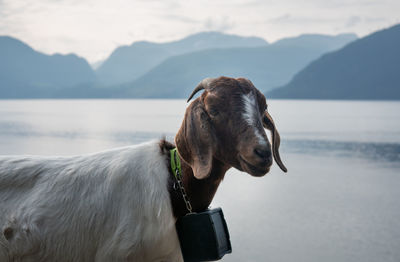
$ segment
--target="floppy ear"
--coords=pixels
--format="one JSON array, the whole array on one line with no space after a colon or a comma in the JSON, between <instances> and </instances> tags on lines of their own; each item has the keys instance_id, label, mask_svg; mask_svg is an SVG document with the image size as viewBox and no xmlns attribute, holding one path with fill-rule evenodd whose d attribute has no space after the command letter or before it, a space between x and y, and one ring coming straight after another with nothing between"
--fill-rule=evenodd
<instances>
[{"instance_id":1,"label":"floppy ear","mask_svg":"<svg viewBox=\"0 0 400 262\"><path fill-rule=\"evenodd\" d=\"M211 172L214 149L213 150L214 133L210 124L208 115L206 114L204 106L200 99L196 99L187 109L185 115L183 123L176 136L175 141L179 154L184 161L190 165L193 171L194 175L197 179L203 179L209 176Z\"/></svg>"},{"instance_id":2,"label":"floppy ear","mask_svg":"<svg viewBox=\"0 0 400 262\"><path fill-rule=\"evenodd\" d=\"M279 152L280 140L280 136L276 128L273 120L269 113L266 110L263 119L263 126L269 130L271 131L272 141L272 149L274 158L276 162L281 169L282 171L287 172L287 169L282 162L280 156Z\"/></svg>"}]
</instances>

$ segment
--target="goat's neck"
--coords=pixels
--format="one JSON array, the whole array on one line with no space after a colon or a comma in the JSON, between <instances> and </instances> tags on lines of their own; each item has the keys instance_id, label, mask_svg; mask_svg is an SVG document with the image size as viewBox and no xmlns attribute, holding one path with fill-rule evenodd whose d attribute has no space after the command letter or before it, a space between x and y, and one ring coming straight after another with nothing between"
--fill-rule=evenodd
<instances>
[{"instance_id":1,"label":"goat's neck","mask_svg":"<svg viewBox=\"0 0 400 262\"><path fill-rule=\"evenodd\" d=\"M194 177L191 167L183 161L182 162L183 183L191 202L192 207L194 212L204 211L210 204L217 190L220 183L229 167L225 165L221 162L215 159L214 158L211 172L209 177L200 180Z\"/></svg>"},{"instance_id":2,"label":"goat's neck","mask_svg":"<svg viewBox=\"0 0 400 262\"><path fill-rule=\"evenodd\" d=\"M188 164L182 161L182 181L187 194L189 198L194 212L200 212L206 210L210 204L217 190L220 183L224 177L225 173L230 167L215 159L214 159L212 168L210 176L204 179L200 180L194 177L192 169ZM171 181L170 191L173 209L175 217L183 216L188 213L184 200L179 189L174 190L172 185L174 181Z\"/></svg>"},{"instance_id":3,"label":"goat's neck","mask_svg":"<svg viewBox=\"0 0 400 262\"><path fill-rule=\"evenodd\" d=\"M224 177L226 172L231 166L224 163L213 157L210 174L205 179L198 179L194 176L192 168L188 163L193 160L193 152L196 151L191 148L191 144L192 144L188 138L186 125L184 123L175 137L175 143L181 157L182 175L182 180L183 184L192 206L193 212L200 212L206 210L211 203L220 183ZM179 190L170 191L174 214L177 218L188 213L186 206L181 193ZM186 124L186 117L184 122Z\"/></svg>"}]
</instances>

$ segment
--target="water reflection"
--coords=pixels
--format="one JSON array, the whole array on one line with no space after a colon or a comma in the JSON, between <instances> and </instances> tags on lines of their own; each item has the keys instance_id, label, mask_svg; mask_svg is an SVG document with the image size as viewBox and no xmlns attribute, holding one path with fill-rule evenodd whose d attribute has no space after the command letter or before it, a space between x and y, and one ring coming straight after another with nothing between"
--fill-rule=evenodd
<instances>
[{"instance_id":1,"label":"water reflection","mask_svg":"<svg viewBox=\"0 0 400 262\"><path fill-rule=\"evenodd\" d=\"M274 165L269 175L261 178L255 178L233 169L229 171L216 195L214 206L223 206L232 237L233 253L222 260L231 262L258 261L400 261L400 229L398 219L400 215L400 175L400 102L323 101L281 101L271 100L269 106L282 137L281 155L289 170L286 176ZM135 144L166 136L171 142L181 123L187 104L182 100L12 100L0 102L0 154L70 155L94 152L120 146Z\"/></svg>"},{"instance_id":2,"label":"water reflection","mask_svg":"<svg viewBox=\"0 0 400 262\"><path fill-rule=\"evenodd\" d=\"M12 139L21 139L21 137L29 137L39 139L53 138L63 140L67 143L74 143L74 140L90 139L107 140L110 144L121 145L138 144L149 140L156 139L166 138L173 141L174 133L168 132L152 131L124 131L108 132L100 129L96 132L93 131L72 129L67 131L59 130L39 130L28 124L23 122L9 121L0 121L0 135ZM323 140L300 139L287 139L282 141L281 146L281 151L297 154L321 155L336 157L352 157L363 158L376 161L400 162L400 143L394 143L362 142Z\"/></svg>"},{"instance_id":3,"label":"water reflection","mask_svg":"<svg viewBox=\"0 0 400 262\"><path fill-rule=\"evenodd\" d=\"M321 155L335 157L346 157L353 158L351 157L364 158L370 160L379 161L398 162L400 165L400 144L396 143L375 143L338 141L318 140L287 140L282 142L282 148L288 152L298 154Z\"/></svg>"}]
</instances>

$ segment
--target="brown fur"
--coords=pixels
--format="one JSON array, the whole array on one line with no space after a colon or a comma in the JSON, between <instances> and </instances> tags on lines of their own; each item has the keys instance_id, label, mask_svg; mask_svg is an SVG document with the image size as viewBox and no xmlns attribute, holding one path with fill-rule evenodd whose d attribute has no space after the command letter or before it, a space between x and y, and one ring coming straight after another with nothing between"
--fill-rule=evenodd
<instances>
[{"instance_id":1,"label":"brown fur","mask_svg":"<svg viewBox=\"0 0 400 262\"><path fill-rule=\"evenodd\" d=\"M271 117L267 112L267 105L264 95L256 89L249 80L242 78L236 79L224 77L216 79L204 81L195 88L189 99L198 91L205 89L202 95L191 103L186 110L183 122L175 138L175 142L182 162L183 183L195 212L201 211L207 208L211 202L221 181L229 168L234 167L255 176L262 176L269 172L272 161L272 154L283 171L287 171L280 159L278 148L280 140L279 134ZM242 117L244 111L243 96L250 93L254 96L259 116L259 120L255 126L250 126ZM186 207L179 190L173 190L173 176L171 172L170 193L175 216L179 217L187 213ZM263 126L271 131L273 143L272 150ZM164 141L160 145L164 151L174 146ZM254 130L258 131L264 142L260 143L260 137L256 136Z\"/></svg>"}]
</instances>

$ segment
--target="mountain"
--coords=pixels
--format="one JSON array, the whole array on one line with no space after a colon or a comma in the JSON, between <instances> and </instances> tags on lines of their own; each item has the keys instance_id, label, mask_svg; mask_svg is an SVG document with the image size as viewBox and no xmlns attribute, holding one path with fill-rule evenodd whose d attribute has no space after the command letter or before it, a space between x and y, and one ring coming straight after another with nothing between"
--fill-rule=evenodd
<instances>
[{"instance_id":1,"label":"mountain","mask_svg":"<svg viewBox=\"0 0 400 262\"><path fill-rule=\"evenodd\" d=\"M54 54L56 55L46 55L36 51L24 43L11 37L5 36L0 36L0 98L42 97L50 97L53 90L71 87L85 83L93 82L95 79L95 75L88 63L84 59L72 54L66 55Z\"/></svg>"},{"instance_id":2,"label":"mountain","mask_svg":"<svg viewBox=\"0 0 400 262\"><path fill-rule=\"evenodd\" d=\"M0 98L44 98L48 97L69 98L108 98L113 97L130 98L148 97L171 98L184 98L199 81L205 77L225 75L237 77L241 76L250 78L258 88L264 91L274 86L278 86L288 82L291 77L308 63L322 54L333 49L337 49L356 38L354 34L345 34L336 36L306 35L281 40L269 45L266 41L259 38L240 37L213 32L191 35L179 41L164 43L137 42L130 47L120 47L111 55L117 60L108 59L100 66L99 70L112 62L117 63L119 59L127 59L119 64L121 72L126 72L134 68L137 75L143 74L135 80L124 84L105 86L98 79L86 60L75 55L48 55L38 52L19 40L9 37L0 37ZM132 54L136 58L132 61L124 50L130 50L134 46ZM160 62L162 55L166 58Z\"/></svg>"},{"instance_id":3,"label":"mountain","mask_svg":"<svg viewBox=\"0 0 400 262\"><path fill-rule=\"evenodd\" d=\"M338 47L343 47L344 45L357 39L357 35L350 33L343 33L335 36L324 35L318 34L305 34L294 37L290 37L281 39L272 44L282 47L311 48L321 50L321 51L338 49Z\"/></svg>"},{"instance_id":4,"label":"mountain","mask_svg":"<svg viewBox=\"0 0 400 262\"><path fill-rule=\"evenodd\" d=\"M98 79L98 83L102 85L113 85L120 84L132 81L136 79L169 57L212 48L250 47L260 46L264 46L268 44L264 39L255 37L244 37L233 35L229 35L217 32L204 32L189 36L181 40L167 43L155 43L143 41L134 43L129 46L122 46L117 48L110 56L96 71Z\"/></svg>"},{"instance_id":5,"label":"mountain","mask_svg":"<svg viewBox=\"0 0 400 262\"><path fill-rule=\"evenodd\" d=\"M342 34L337 36L315 35L302 35L298 37L288 38L269 45L258 47L209 49L168 58L163 62L133 82L123 85L127 91L121 97L165 97L182 98L187 96L195 85L202 79L206 77L216 77L222 75L237 77L248 77L261 91L266 91L272 88L289 82L292 76L313 60L317 58L326 52L341 48L346 44L356 39L355 34Z\"/></svg>"},{"instance_id":6,"label":"mountain","mask_svg":"<svg viewBox=\"0 0 400 262\"><path fill-rule=\"evenodd\" d=\"M400 24L384 30L379 31L351 43L339 50L325 55L313 62L293 77L289 83L268 93L268 97L281 98L331 99L400 99Z\"/></svg>"}]
</instances>

